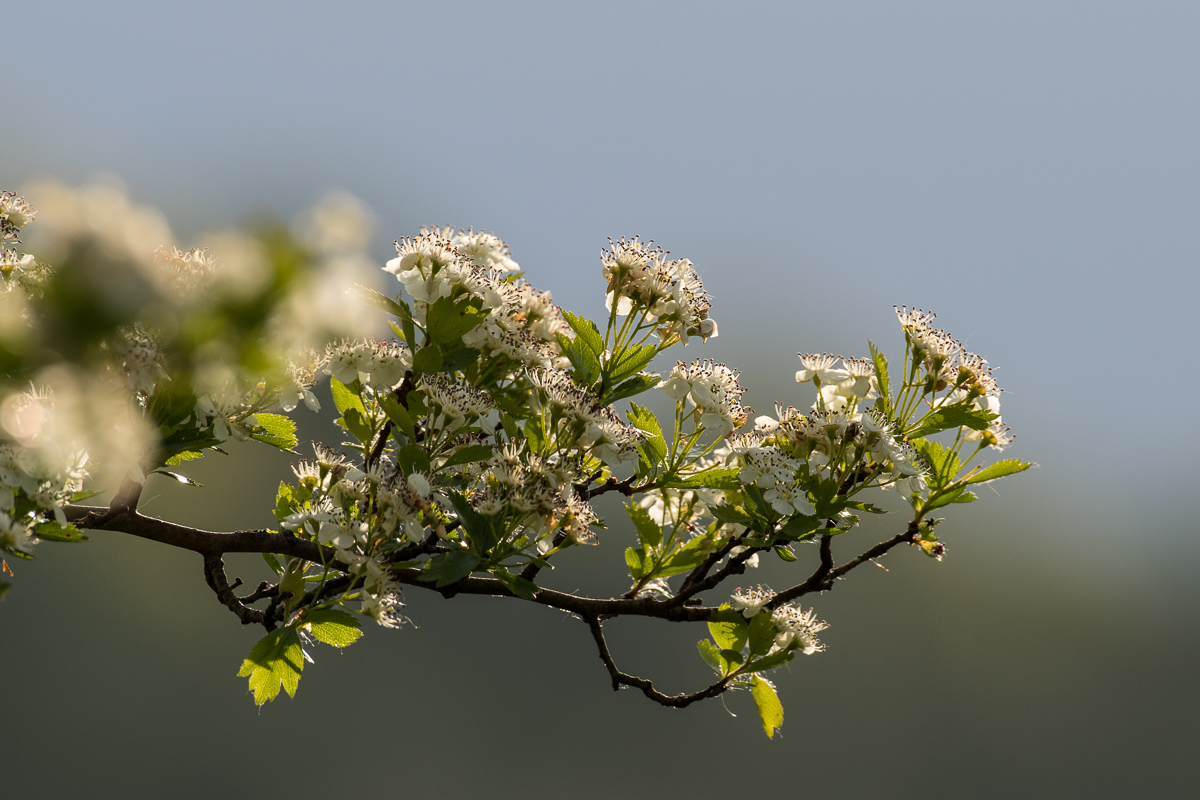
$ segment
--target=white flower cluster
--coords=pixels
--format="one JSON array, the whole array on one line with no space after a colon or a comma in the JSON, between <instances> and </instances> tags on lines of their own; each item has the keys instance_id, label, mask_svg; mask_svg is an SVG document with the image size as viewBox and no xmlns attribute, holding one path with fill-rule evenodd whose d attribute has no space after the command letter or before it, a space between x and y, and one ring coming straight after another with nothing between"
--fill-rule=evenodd
<instances>
[{"instance_id":1,"label":"white flower cluster","mask_svg":"<svg viewBox=\"0 0 1200 800\"><path fill-rule=\"evenodd\" d=\"M694 405L699 421L706 429L715 431L722 439L744 424L753 409L741 405L740 399L745 390L741 386L738 379L738 373L721 363L715 363L710 359L703 361L697 361L687 365L679 361L661 386L672 399L679 401L686 397Z\"/></svg>"},{"instance_id":2,"label":"white flower cluster","mask_svg":"<svg viewBox=\"0 0 1200 800\"><path fill-rule=\"evenodd\" d=\"M528 400L532 408L538 411L549 405L561 411L557 443L559 449L581 448L590 452L610 467L636 460L638 443L646 437L645 433L620 419L611 406L602 406L591 392L575 384L567 372L561 370L529 369L524 373L532 387ZM568 436L568 430L577 430L583 430L575 436Z\"/></svg>"},{"instance_id":3,"label":"white flower cluster","mask_svg":"<svg viewBox=\"0 0 1200 800\"><path fill-rule=\"evenodd\" d=\"M36 218L36 212L25 199L11 192L0 192L0 279L0 294L10 293L16 287L21 276L32 270L36 263L32 255L19 253L8 248L8 242L20 243L18 233Z\"/></svg>"},{"instance_id":4,"label":"white flower cluster","mask_svg":"<svg viewBox=\"0 0 1200 800\"><path fill-rule=\"evenodd\" d=\"M788 603L780 606L771 612L771 620L777 631L772 653L794 648L805 655L825 651L816 634L828 628L828 624L817 620L813 609L804 612L799 604ZM761 585L750 589L738 588L730 599L730 607L739 612L747 619L751 619L764 610L764 606L775 597L775 593Z\"/></svg>"},{"instance_id":5,"label":"white flower cluster","mask_svg":"<svg viewBox=\"0 0 1200 800\"><path fill-rule=\"evenodd\" d=\"M364 385L379 385L388 390L403 381L404 372L412 367L412 352L402 343L392 340L381 341L367 337L361 339L330 344L326 351L327 364L325 370L344 385L352 383L357 379Z\"/></svg>"},{"instance_id":6,"label":"white flower cluster","mask_svg":"<svg viewBox=\"0 0 1200 800\"><path fill-rule=\"evenodd\" d=\"M454 382L442 373L423 376L422 384L428 398L440 408L442 415L451 422L451 427L460 427L465 424L468 417L475 418L494 408L492 400L486 392L466 384ZM440 427L437 420L434 425Z\"/></svg>"},{"instance_id":7,"label":"white flower cluster","mask_svg":"<svg viewBox=\"0 0 1200 800\"><path fill-rule=\"evenodd\" d=\"M147 396L152 394L158 381L167 378L167 374L163 366L164 356L160 345L156 338L139 325L135 325L124 331L124 341L117 343L117 352L125 384L134 391Z\"/></svg>"},{"instance_id":8,"label":"white flower cluster","mask_svg":"<svg viewBox=\"0 0 1200 800\"><path fill-rule=\"evenodd\" d=\"M937 401L934 406L951 405L968 401L978 410L999 414L1001 389L997 385L988 362L980 356L966 351L960 342L944 330L934 328L935 313L919 309L909 309L904 306L894 306L895 310L915 360L923 365L931 393L950 388L949 394ZM984 431L962 428L963 438L968 441L981 441L997 450L1001 450L1013 441L1014 437L998 415Z\"/></svg>"},{"instance_id":9,"label":"white flower cluster","mask_svg":"<svg viewBox=\"0 0 1200 800\"><path fill-rule=\"evenodd\" d=\"M800 353L799 357L804 368L796 373L796 382L812 382L819 388L819 396L814 405L814 409L838 411L848 407L856 407L858 401L878 396L874 365L869 358L849 358L824 354L808 354ZM842 367L836 369L833 365L839 358L842 362Z\"/></svg>"},{"instance_id":10,"label":"white flower cluster","mask_svg":"<svg viewBox=\"0 0 1200 800\"><path fill-rule=\"evenodd\" d=\"M712 301L705 291L701 279L688 259L668 260L668 253L652 242L643 242L636 236L629 240L609 241L611 249L602 252L603 274L607 285L606 308L612 309L615 300L617 315L626 316L636 308L644 310L648 321L658 320L660 340L667 341L676 336L686 344L690 335L696 335L706 340L719 334L716 322L708 316Z\"/></svg>"},{"instance_id":11,"label":"white flower cluster","mask_svg":"<svg viewBox=\"0 0 1200 800\"><path fill-rule=\"evenodd\" d=\"M561 533L573 544L592 543L596 537L590 526L599 519L589 502L579 499L572 486L583 478L578 462L547 458L527 451L525 442L509 442L498 449L486 463L487 469L481 476L481 489L472 496L472 504L479 513L490 516L503 513L512 514L511 521L539 552L545 552L551 547L550 534Z\"/></svg>"}]
</instances>

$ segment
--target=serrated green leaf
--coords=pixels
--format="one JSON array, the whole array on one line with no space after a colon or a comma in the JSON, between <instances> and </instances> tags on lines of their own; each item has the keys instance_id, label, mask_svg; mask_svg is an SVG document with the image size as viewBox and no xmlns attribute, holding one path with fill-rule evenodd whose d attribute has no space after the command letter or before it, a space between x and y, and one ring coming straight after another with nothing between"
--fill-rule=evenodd
<instances>
[{"instance_id":1,"label":"serrated green leaf","mask_svg":"<svg viewBox=\"0 0 1200 800\"><path fill-rule=\"evenodd\" d=\"M578 382L584 385L592 385L600 375L601 365L595 354L577 338L573 340L562 334L557 334L557 338L564 354L575 368Z\"/></svg>"},{"instance_id":2,"label":"serrated green leaf","mask_svg":"<svg viewBox=\"0 0 1200 800\"><path fill-rule=\"evenodd\" d=\"M448 297L439 299L428 307L426 317L426 328L431 344L451 344L475 328L487 318L487 314L472 306L469 299L456 301Z\"/></svg>"},{"instance_id":3,"label":"serrated green leaf","mask_svg":"<svg viewBox=\"0 0 1200 800\"><path fill-rule=\"evenodd\" d=\"M656 345L633 345L619 352L613 354L609 362L609 381L615 384L638 372L649 364L657 354L658 350Z\"/></svg>"},{"instance_id":4,"label":"serrated green leaf","mask_svg":"<svg viewBox=\"0 0 1200 800\"><path fill-rule=\"evenodd\" d=\"M639 443L639 447L647 449L652 464L656 466L667 455L667 448L661 427L654 413L649 409L632 402L627 417L630 423L640 430L648 434L648 437Z\"/></svg>"},{"instance_id":5,"label":"serrated green leaf","mask_svg":"<svg viewBox=\"0 0 1200 800\"><path fill-rule=\"evenodd\" d=\"M355 409L365 415L366 411L362 401L360 397L346 385L338 381L336 377L331 377L330 382L332 395L336 406L339 412L344 414L348 409Z\"/></svg>"},{"instance_id":6,"label":"serrated green leaf","mask_svg":"<svg viewBox=\"0 0 1200 800\"><path fill-rule=\"evenodd\" d=\"M933 410L921 420L917 426L906 433L911 438L922 438L950 428L967 427L976 430L985 430L998 415L992 412L976 409L969 401Z\"/></svg>"},{"instance_id":7,"label":"serrated green leaf","mask_svg":"<svg viewBox=\"0 0 1200 800\"><path fill-rule=\"evenodd\" d=\"M257 432L252 434L253 438L275 446L282 450L295 450L296 442L296 423L281 414L268 414L260 413L253 416L258 422L258 428L262 428L265 433L260 434Z\"/></svg>"},{"instance_id":8,"label":"serrated green leaf","mask_svg":"<svg viewBox=\"0 0 1200 800\"><path fill-rule=\"evenodd\" d=\"M953 451L936 442L923 439L912 441L913 446L928 463L932 469L927 481L933 489L939 489L951 482L960 468L959 458Z\"/></svg>"},{"instance_id":9,"label":"serrated green leaf","mask_svg":"<svg viewBox=\"0 0 1200 800\"><path fill-rule=\"evenodd\" d=\"M868 340L868 344L875 370L876 377L880 391L884 414L890 419L892 415L892 409L887 360L872 341Z\"/></svg>"},{"instance_id":10,"label":"serrated green leaf","mask_svg":"<svg viewBox=\"0 0 1200 800\"><path fill-rule=\"evenodd\" d=\"M704 661L715 670L722 673L724 666L718 649L708 638L697 642L697 646L699 653Z\"/></svg>"},{"instance_id":11,"label":"serrated green leaf","mask_svg":"<svg viewBox=\"0 0 1200 800\"><path fill-rule=\"evenodd\" d=\"M797 651L793 650L782 650L757 660L753 660L746 664L742 671L748 673L764 671L778 667L791 661L794 657Z\"/></svg>"},{"instance_id":12,"label":"serrated green leaf","mask_svg":"<svg viewBox=\"0 0 1200 800\"><path fill-rule=\"evenodd\" d=\"M421 581L435 582L435 587L440 588L455 583L469 575L480 562L480 557L474 553L463 550L457 550L452 552L435 555L426 562L421 574Z\"/></svg>"},{"instance_id":13,"label":"serrated green leaf","mask_svg":"<svg viewBox=\"0 0 1200 800\"><path fill-rule=\"evenodd\" d=\"M781 546L775 546L774 551L779 558L785 562L794 562L799 558L792 551L785 547Z\"/></svg>"},{"instance_id":14,"label":"serrated green leaf","mask_svg":"<svg viewBox=\"0 0 1200 800\"><path fill-rule=\"evenodd\" d=\"M519 597L529 600L535 599L538 588L534 583L518 575L513 574L502 566L493 567L490 571L510 592Z\"/></svg>"},{"instance_id":15,"label":"serrated green leaf","mask_svg":"<svg viewBox=\"0 0 1200 800\"><path fill-rule=\"evenodd\" d=\"M177 466L184 462L199 459L203 457L203 452L199 450L184 450L176 453L165 461L165 466ZM99 493L93 491L93 495Z\"/></svg>"},{"instance_id":16,"label":"serrated green leaf","mask_svg":"<svg viewBox=\"0 0 1200 800\"><path fill-rule=\"evenodd\" d=\"M720 504L722 505L712 506L709 510L713 517L723 524L738 524L749 527L753 524L755 520L736 507L726 504Z\"/></svg>"},{"instance_id":17,"label":"serrated green leaf","mask_svg":"<svg viewBox=\"0 0 1200 800\"><path fill-rule=\"evenodd\" d=\"M765 610L761 611L749 620L749 632L747 640L751 655L765 655L771 650L778 632L772 618L771 612Z\"/></svg>"},{"instance_id":18,"label":"serrated green leaf","mask_svg":"<svg viewBox=\"0 0 1200 800\"><path fill-rule=\"evenodd\" d=\"M921 506L921 509L926 512L934 510L959 501L959 498L965 493L965 485L961 485L956 488L936 497Z\"/></svg>"},{"instance_id":19,"label":"serrated green leaf","mask_svg":"<svg viewBox=\"0 0 1200 800\"><path fill-rule=\"evenodd\" d=\"M663 378L657 374L639 374L619 384L605 394L601 401L601 405L610 405L620 400L640 394L659 384Z\"/></svg>"},{"instance_id":20,"label":"serrated green leaf","mask_svg":"<svg viewBox=\"0 0 1200 800\"><path fill-rule=\"evenodd\" d=\"M563 316L582 342L595 356L600 357L605 351L602 337L595 323L588 319L563 310Z\"/></svg>"},{"instance_id":21,"label":"serrated green leaf","mask_svg":"<svg viewBox=\"0 0 1200 800\"><path fill-rule=\"evenodd\" d=\"M699 566L707 558L711 541L708 536L700 536L691 540L681 548L675 552L658 567L656 574L661 577L669 577L689 571Z\"/></svg>"},{"instance_id":22,"label":"serrated green leaf","mask_svg":"<svg viewBox=\"0 0 1200 800\"><path fill-rule=\"evenodd\" d=\"M662 543L662 531L660 526L650 515L648 511L635 501L629 501L625 506L630 517L634 524L641 542L646 549L656 548Z\"/></svg>"},{"instance_id":23,"label":"serrated green leaf","mask_svg":"<svg viewBox=\"0 0 1200 800\"><path fill-rule=\"evenodd\" d=\"M350 646L364 634L360 629L359 620L349 613L336 609L318 609L305 614L304 621L310 634L319 641L340 648Z\"/></svg>"},{"instance_id":24,"label":"serrated green leaf","mask_svg":"<svg viewBox=\"0 0 1200 800\"><path fill-rule=\"evenodd\" d=\"M485 460L491 457L494 451L491 446L479 444L466 446L453 453L446 461L443 466L448 467Z\"/></svg>"},{"instance_id":25,"label":"serrated green leaf","mask_svg":"<svg viewBox=\"0 0 1200 800\"><path fill-rule=\"evenodd\" d=\"M646 570L644 559L645 553L642 549L628 548L625 551L625 559L631 575L632 579L636 581L645 576Z\"/></svg>"},{"instance_id":26,"label":"serrated green leaf","mask_svg":"<svg viewBox=\"0 0 1200 800\"><path fill-rule=\"evenodd\" d=\"M821 521L819 517L797 513L788 518L783 526L779 529L778 535L791 541L798 541L811 535L819 526Z\"/></svg>"},{"instance_id":27,"label":"serrated green leaf","mask_svg":"<svg viewBox=\"0 0 1200 800\"><path fill-rule=\"evenodd\" d=\"M1033 466L1031 462L1025 462L1015 459L1004 459L984 468L967 479L965 483L972 484L983 483L1021 472L1026 470Z\"/></svg>"},{"instance_id":28,"label":"serrated green leaf","mask_svg":"<svg viewBox=\"0 0 1200 800\"><path fill-rule=\"evenodd\" d=\"M364 297L368 303L386 312L402 318L410 315L407 308L401 305L395 300L377 291L356 283L352 288L357 293Z\"/></svg>"},{"instance_id":29,"label":"serrated green leaf","mask_svg":"<svg viewBox=\"0 0 1200 800\"><path fill-rule=\"evenodd\" d=\"M482 355L481 351L470 347L461 347L447 352L443 352L443 369L446 371L459 371L463 370L480 359Z\"/></svg>"},{"instance_id":30,"label":"serrated green leaf","mask_svg":"<svg viewBox=\"0 0 1200 800\"><path fill-rule=\"evenodd\" d=\"M442 370L443 362L442 352L438 344L429 344L417 351L413 357L413 372L419 374L433 374Z\"/></svg>"},{"instance_id":31,"label":"serrated green leaf","mask_svg":"<svg viewBox=\"0 0 1200 800\"><path fill-rule=\"evenodd\" d=\"M34 532L41 540L65 543L75 543L86 541L88 537L84 536L81 531L72 525L61 526L56 522L50 521L41 523L35 526Z\"/></svg>"},{"instance_id":32,"label":"serrated green leaf","mask_svg":"<svg viewBox=\"0 0 1200 800\"><path fill-rule=\"evenodd\" d=\"M732 650L740 653L747 643L749 632L749 624L740 612L736 611L725 604L713 613L708 622L708 628L713 639L721 650Z\"/></svg>"},{"instance_id":33,"label":"serrated green leaf","mask_svg":"<svg viewBox=\"0 0 1200 800\"><path fill-rule=\"evenodd\" d=\"M751 686L751 691L763 725L764 730L768 738L772 738L775 731L783 724L783 708L774 689L771 684L755 674Z\"/></svg>"},{"instance_id":34,"label":"serrated green leaf","mask_svg":"<svg viewBox=\"0 0 1200 800\"><path fill-rule=\"evenodd\" d=\"M661 484L663 488L706 488L726 490L735 490L741 488L741 484L738 479L739 470L735 468L715 468L681 478L665 481Z\"/></svg>"},{"instance_id":35,"label":"serrated green leaf","mask_svg":"<svg viewBox=\"0 0 1200 800\"><path fill-rule=\"evenodd\" d=\"M237 673L239 677L249 677L249 688L253 691L255 705L261 705L278 697L281 686L291 698L295 695L304 665L304 654L296 629L288 626L269 633L255 645Z\"/></svg>"}]
</instances>

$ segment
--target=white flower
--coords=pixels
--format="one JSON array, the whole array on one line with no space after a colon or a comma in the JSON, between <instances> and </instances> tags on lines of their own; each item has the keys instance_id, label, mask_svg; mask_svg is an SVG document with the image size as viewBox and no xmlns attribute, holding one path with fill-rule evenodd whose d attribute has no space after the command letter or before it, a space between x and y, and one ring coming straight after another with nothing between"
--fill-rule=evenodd
<instances>
[{"instance_id":1,"label":"white flower","mask_svg":"<svg viewBox=\"0 0 1200 800\"><path fill-rule=\"evenodd\" d=\"M409 487L422 498L428 498L431 491L431 487L428 478L419 472L415 472L407 476L407 482Z\"/></svg>"},{"instance_id":2,"label":"white flower","mask_svg":"<svg viewBox=\"0 0 1200 800\"><path fill-rule=\"evenodd\" d=\"M738 588L731 597L730 606L735 610L741 612L744 617L748 619L753 618L761 611L763 606L775 596L774 592L760 585L751 589Z\"/></svg>"},{"instance_id":3,"label":"white flower","mask_svg":"<svg viewBox=\"0 0 1200 800\"><path fill-rule=\"evenodd\" d=\"M815 634L830 627L824 622L817 621L813 609L804 613L799 605L787 604L775 609L772 615L772 620L779 632L776 637L775 644L776 651L794 647L806 655L825 650L824 646L816 638Z\"/></svg>"}]
</instances>

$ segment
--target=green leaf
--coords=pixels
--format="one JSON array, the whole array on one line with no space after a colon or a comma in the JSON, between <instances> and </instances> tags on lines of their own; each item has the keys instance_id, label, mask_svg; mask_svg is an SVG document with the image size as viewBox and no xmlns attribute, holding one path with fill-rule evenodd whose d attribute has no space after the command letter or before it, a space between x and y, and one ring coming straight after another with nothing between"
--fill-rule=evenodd
<instances>
[{"instance_id":1,"label":"green leaf","mask_svg":"<svg viewBox=\"0 0 1200 800\"><path fill-rule=\"evenodd\" d=\"M869 502L853 501L846 501L845 508L851 508L868 513L877 514L882 514L887 513L885 509L880 508Z\"/></svg>"},{"instance_id":2,"label":"green leaf","mask_svg":"<svg viewBox=\"0 0 1200 800\"><path fill-rule=\"evenodd\" d=\"M793 650L782 650L757 660L752 660L743 668L743 672L759 672L775 668L791 661L794 657L797 651Z\"/></svg>"},{"instance_id":3,"label":"green leaf","mask_svg":"<svg viewBox=\"0 0 1200 800\"><path fill-rule=\"evenodd\" d=\"M721 650L732 650L740 653L748 641L750 627L743 615L724 604L717 611L713 613L708 622L708 628L713 639Z\"/></svg>"},{"instance_id":4,"label":"green leaf","mask_svg":"<svg viewBox=\"0 0 1200 800\"><path fill-rule=\"evenodd\" d=\"M766 655L771 649L774 643L777 632L770 610L759 610L761 611L749 620L749 633L747 641L751 655Z\"/></svg>"},{"instance_id":5,"label":"green leaf","mask_svg":"<svg viewBox=\"0 0 1200 800\"><path fill-rule=\"evenodd\" d=\"M444 463L443 467L449 467L478 461L485 460L491 457L494 451L492 447L487 445L478 444L465 446L454 453Z\"/></svg>"},{"instance_id":6,"label":"green leaf","mask_svg":"<svg viewBox=\"0 0 1200 800\"><path fill-rule=\"evenodd\" d=\"M421 580L427 582L434 581L436 587L440 588L455 583L468 576L481 561L480 556L465 550L458 550L436 555L426 561L422 571Z\"/></svg>"},{"instance_id":7,"label":"green leaf","mask_svg":"<svg viewBox=\"0 0 1200 800\"><path fill-rule=\"evenodd\" d=\"M260 706L277 698L281 687L286 690L290 697L294 697L304 667L304 654L296 628L288 626L271 632L256 644L238 671L238 677L249 677L249 688L253 691L255 704Z\"/></svg>"},{"instance_id":8,"label":"green leaf","mask_svg":"<svg viewBox=\"0 0 1200 800\"><path fill-rule=\"evenodd\" d=\"M779 529L778 535L791 541L796 541L806 538L820 526L820 518L798 513L788 518L785 524Z\"/></svg>"},{"instance_id":9,"label":"green leaf","mask_svg":"<svg viewBox=\"0 0 1200 800\"><path fill-rule=\"evenodd\" d=\"M344 412L343 417L347 430L357 439L365 445L370 445L375 431L362 412L354 408L349 408Z\"/></svg>"},{"instance_id":10,"label":"green leaf","mask_svg":"<svg viewBox=\"0 0 1200 800\"><path fill-rule=\"evenodd\" d=\"M497 566L489 570L510 592L519 597L529 600L535 599L538 588L533 582L512 573L502 566Z\"/></svg>"},{"instance_id":11,"label":"green leaf","mask_svg":"<svg viewBox=\"0 0 1200 800\"><path fill-rule=\"evenodd\" d=\"M622 399L635 396L644 392L660 383L662 379L660 375L654 374L639 374L619 384L605 394L601 401L601 405L610 405Z\"/></svg>"},{"instance_id":12,"label":"green leaf","mask_svg":"<svg viewBox=\"0 0 1200 800\"><path fill-rule=\"evenodd\" d=\"M627 417L630 423L640 430L648 434L648 438L639 443L639 449L645 449L650 465L657 466L667 454L667 448L661 427L654 413L646 407L631 403Z\"/></svg>"},{"instance_id":13,"label":"green leaf","mask_svg":"<svg viewBox=\"0 0 1200 800\"><path fill-rule=\"evenodd\" d=\"M602 356L605 350L603 340L595 323L588 319L563 310L563 316L576 333L578 338L597 357Z\"/></svg>"},{"instance_id":14,"label":"green leaf","mask_svg":"<svg viewBox=\"0 0 1200 800\"><path fill-rule=\"evenodd\" d=\"M447 495L454 506L463 529L468 535L477 552L481 554L485 553L495 546L499 538L500 532L495 528L500 518L493 516L488 516L477 513L466 498L460 493L448 490Z\"/></svg>"},{"instance_id":15,"label":"green leaf","mask_svg":"<svg viewBox=\"0 0 1200 800\"><path fill-rule=\"evenodd\" d=\"M470 299L457 301L444 296L428 307L426 318L426 328L431 344L451 344L476 327L487 318L487 314L472 306Z\"/></svg>"},{"instance_id":16,"label":"green leaf","mask_svg":"<svg viewBox=\"0 0 1200 800\"><path fill-rule=\"evenodd\" d=\"M752 682L751 691L763 725L764 730L768 738L772 738L775 731L783 724L783 708L774 689L769 682L755 674Z\"/></svg>"},{"instance_id":17,"label":"green leaf","mask_svg":"<svg viewBox=\"0 0 1200 800\"><path fill-rule=\"evenodd\" d=\"M568 338L563 334L557 334L557 338L564 353L575 368L577 380L585 386L590 385L600 376L601 366L597 357L578 337L573 340Z\"/></svg>"},{"instance_id":18,"label":"green leaf","mask_svg":"<svg viewBox=\"0 0 1200 800\"><path fill-rule=\"evenodd\" d=\"M431 374L441 371L443 364L442 352L437 344L430 344L415 352L413 359L413 372Z\"/></svg>"},{"instance_id":19,"label":"green leaf","mask_svg":"<svg viewBox=\"0 0 1200 800\"><path fill-rule=\"evenodd\" d=\"M726 524L738 524L749 527L756 521L753 518L734 506L725 504L710 507L710 513L720 522Z\"/></svg>"},{"instance_id":20,"label":"green leaf","mask_svg":"<svg viewBox=\"0 0 1200 800\"><path fill-rule=\"evenodd\" d=\"M775 546L774 551L780 559L786 562L794 562L799 559L791 550L783 546Z\"/></svg>"},{"instance_id":21,"label":"green leaf","mask_svg":"<svg viewBox=\"0 0 1200 800\"><path fill-rule=\"evenodd\" d=\"M343 611L335 609L318 609L305 614L304 621L308 627L308 631L316 639L327 644L340 648L349 646L359 639L364 633L359 629L359 620L352 615Z\"/></svg>"},{"instance_id":22,"label":"green leaf","mask_svg":"<svg viewBox=\"0 0 1200 800\"><path fill-rule=\"evenodd\" d=\"M742 487L738 479L739 470L735 468L713 468L702 472L671 480L665 481L660 485L664 488L706 488L726 490L735 490Z\"/></svg>"},{"instance_id":23,"label":"green leaf","mask_svg":"<svg viewBox=\"0 0 1200 800\"><path fill-rule=\"evenodd\" d=\"M447 352L443 352L443 369L446 371L462 370L479 360L482 355L481 351L470 347L462 347Z\"/></svg>"},{"instance_id":24,"label":"green leaf","mask_svg":"<svg viewBox=\"0 0 1200 800\"><path fill-rule=\"evenodd\" d=\"M394 315L402 319L406 317L411 318L411 314L406 305L402 305L395 300L379 292L356 283L352 289L362 296L372 305L386 312Z\"/></svg>"},{"instance_id":25,"label":"green leaf","mask_svg":"<svg viewBox=\"0 0 1200 800\"><path fill-rule=\"evenodd\" d=\"M654 345L647 344L641 346L633 345L613 355L609 363L609 381L615 384L636 373L649 364L658 353L658 348Z\"/></svg>"},{"instance_id":26,"label":"green leaf","mask_svg":"<svg viewBox=\"0 0 1200 800\"><path fill-rule=\"evenodd\" d=\"M277 574L281 574L285 571L275 555L270 553L261 553L262 557L265 563Z\"/></svg>"},{"instance_id":27,"label":"green leaf","mask_svg":"<svg viewBox=\"0 0 1200 800\"><path fill-rule=\"evenodd\" d=\"M883 354L879 351L874 343L868 340L868 344L875 369L876 378L878 382L885 415L890 419L892 415L892 409L887 361Z\"/></svg>"},{"instance_id":28,"label":"green leaf","mask_svg":"<svg viewBox=\"0 0 1200 800\"><path fill-rule=\"evenodd\" d=\"M645 551L639 548L627 548L625 552L625 559L633 580L637 581L646 575L647 569L645 563Z\"/></svg>"},{"instance_id":29,"label":"green leaf","mask_svg":"<svg viewBox=\"0 0 1200 800\"><path fill-rule=\"evenodd\" d=\"M943 507L952 503L965 502L970 502L976 499L975 494L965 491L965 485L960 485L944 494L940 494L921 506L921 509L926 512ZM970 499L962 499L966 495L970 495Z\"/></svg>"},{"instance_id":30,"label":"green leaf","mask_svg":"<svg viewBox=\"0 0 1200 800\"><path fill-rule=\"evenodd\" d=\"M698 651L705 662L709 664L712 668L724 674L724 664L721 658L719 650L708 638L697 642Z\"/></svg>"},{"instance_id":31,"label":"green leaf","mask_svg":"<svg viewBox=\"0 0 1200 800\"><path fill-rule=\"evenodd\" d=\"M650 516L649 512L635 501L629 501L625 506L638 534L639 539L647 550L658 547L662 541L662 531L658 523Z\"/></svg>"},{"instance_id":32,"label":"green leaf","mask_svg":"<svg viewBox=\"0 0 1200 800\"><path fill-rule=\"evenodd\" d=\"M379 397L379 402L388 418L410 441L415 440L415 427L412 419L408 412L400 403L393 394L390 393Z\"/></svg>"},{"instance_id":33,"label":"green leaf","mask_svg":"<svg viewBox=\"0 0 1200 800\"><path fill-rule=\"evenodd\" d=\"M203 452L199 450L184 450L176 453L166 460L165 466L179 466L182 462L187 461L195 460L203 457Z\"/></svg>"},{"instance_id":34,"label":"green leaf","mask_svg":"<svg viewBox=\"0 0 1200 800\"><path fill-rule=\"evenodd\" d=\"M176 472L163 469L157 469L149 471L149 474L158 474L172 479L180 483L191 486L202 487L203 485L195 480Z\"/></svg>"},{"instance_id":35,"label":"green leaf","mask_svg":"<svg viewBox=\"0 0 1200 800\"><path fill-rule=\"evenodd\" d=\"M932 441L921 439L912 442L913 446L929 464L932 471L928 478L929 485L935 489L940 489L949 484L960 469L960 463L958 457L952 450Z\"/></svg>"},{"instance_id":36,"label":"green leaf","mask_svg":"<svg viewBox=\"0 0 1200 800\"><path fill-rule=\"evenodd\" d=\"M343 414L349 409L355 409L365 415L366 411L361 398L347 386L331 376L330 382L332 395L336 406L339 412Z\"/></svg>"},{"instance_id":37,"label":"green leaf","mask_svg":"<svg viewBox=\"0 0 1200 800\"><path fill-rule=\"evenodd\" d=\"M983 469L966 479L966 484L974 484L983 483L994 480L1029 469L1034 464L1014 459L1003 459Z\"/></svg>"},{"instance_id":38,"label":"green leaf","mask_svg":"<svg viewBox=\"0 0 1200 800\"><path fill-rule=\"evenodd\" d=\"M692 570L702 564L707 557L711 543L709 536L699 536L691 540L662 563L656 573L661 577L668 577Z\"/></svg>"},{"instance_id":39,"label":"green leaf","mask_svg":"<svg viewBox=\"0 0 1200 800\"><path fill-rule=\"evenodd\" d=\"M48 541L67 543L75 543L86 541L88 537L84 536L80 530L69 524L64 527L53 521L41 523L35 526L34 531L38 538Z\"/></svg>"},{"instance_id":40,"label":"green leaf","mask_svg":"<svg viewBox=\"0 0 1200 800\"><path fill-rule=\"evenodd\" d=\"M258 413L253 416L257 422L257 430L252 434L252 438L272 445L286 451L293 451L298 443L296 435L296 423L285 415L269 413Z\"/></svg>"},{"instance_id":41,"label":"green leaf","mask_svg":"<svg viewBox=\"0 0 1200 800\"><path fill-rule=\"evenodd\" d=\"M992 412L974 408L970 401L964 402L934 410L924 417L917 426L910 430L907 435L911 438L921 438L946 429L963 426L976 430L985 430L998 415Z\"/></svg>"}]
</instances>

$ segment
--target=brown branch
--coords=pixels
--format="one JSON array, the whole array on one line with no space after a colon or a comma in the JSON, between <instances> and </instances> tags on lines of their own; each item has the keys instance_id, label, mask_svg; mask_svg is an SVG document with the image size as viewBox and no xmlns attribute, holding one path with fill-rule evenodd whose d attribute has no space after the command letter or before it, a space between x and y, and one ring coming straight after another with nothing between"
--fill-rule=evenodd
<instances>
[{"instance_id":1,"label":"brown branch","mask_svg":"<svg viewBox=\"0 0 1200 800\"><path fill-rule=\"evenodd\" d=\"M723 679L698 692L678 695L667 695L655 689L650 680L630 675L619 670L615 663L604 637L600 620L594 616L585 616L585 620L588 624L598 649L599 655L610 676L614 691L619 690L623 684L640 689L646 697L664 706L682 708L695 702L722 694L729 688L728 679Z\"/></svg>"},{"instance_id":2,"label":"brown branch","mask_svg":"<svg viewBox=\"0 0 1200 800\"><path fill-rule=\"evenodd\" d=\"M826 591L832 589L836 581L853 569L866 562L880 557L899 544L906 542L911 543L918 534L918 522L912 521L904 532L876 545L850 561L835 569L832 568L831 550L826 547L832 536L824 535L821 542L822 551L821 564L808 580L779 593L763 607L769 610L814 591Z\"/></svg>"},{"instance_id":3,"label":"brown branch","mask_svg":"<svg viewBox=\"0 0 1200 800\"><path fill-rule=\"evenodd\" d=\"M234 593L228 583L220 553L210 552L203 555L203 564L206 581L217 596L241 621L243 625L256 624L267 624L264 612L259 610L247 607Z\"/></svg>"}]
</instances>

